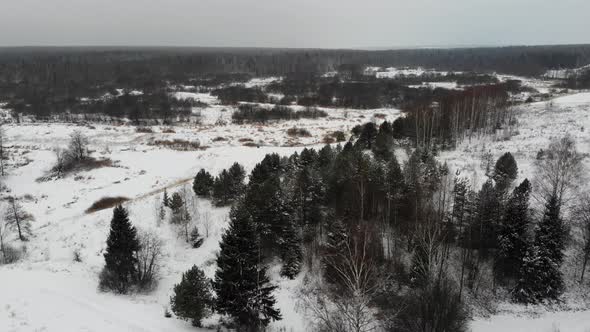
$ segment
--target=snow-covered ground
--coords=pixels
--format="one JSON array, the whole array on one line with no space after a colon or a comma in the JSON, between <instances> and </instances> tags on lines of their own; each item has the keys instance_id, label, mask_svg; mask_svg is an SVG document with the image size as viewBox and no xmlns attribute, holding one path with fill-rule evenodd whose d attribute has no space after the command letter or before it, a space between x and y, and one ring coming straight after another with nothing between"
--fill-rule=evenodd
<instances>
[{"instance_id":1,"label":"snow-covered ground","mask_svg":"<svg viewBox=\"0 0 590 332\"><path fill-rule=\"evenodd\" d=\"M372 120L394 120L400 112L393 109L363 110L325 109L330 115L326 118L282 122L266 125L230 125L232 109L217 104L210 96L186 92L181 97L202 99L210 105L201 111L202 121L200 125L174 127L175 133L163 133L163 127L153 127L154 133L138 133L130 126L95 125L91 128L67 124L37 124L5 125L7 139L5 143L13 157L5 184L13 194L21 199L26 210L34 215L33 236L27 244L27 253L23 260L15 264L0 266L0 331L196 331L189 323L164 316L173 285L180 281L181 274L195 263L203 268L209 276L213 276L219 240L227 224L228 208L215 208L206 200L196 199L193 212L202 235L209 224L209 235L202 247L193 250L179 237L175 228L166 223L159 225L156 216L156 205L165 187L171 193L188 183L201 167L214 174L238 160L248 171L268 153L290 154L307 146L320 146L325 135L339 129L348 134L353 126ZM516 112L519 124L511 134L499 133L495 136L467 141L455 151L441 153L439 158L468 178L483 179L479 156L489 150L495 158L507 150L514 154L519 166L519 180L532 175L532 163L538 150L546 147L550 140L560 138L567 132L577 139L579 151L590 152L590 93L582 93L520 106ZM159 287L151 293L124 296L102 293L97 290L98 274L104 263L103 254L111 216L111 209L88 214L84 212L92 203L104 196L124 196L131 199L126 205L130 211L130 219L138 228L155 230L165 242ZM564 331L590 331L590 311L549 312L540 308L519 316L507 312L488 318L476 317L471 326L473 332L536 330L554 332L554 326ZM81 129L89 137L94 156L112 158L113 166L82 172L75 176L42 182L36 180L47 172L54 160L53 147L66 145L70 132ZM276 266L271 270L272 280L280 286L276 295L284 320L271 324L271 330L307 331L309 319L298 312L294 295L300 280L291 281L280 278ZM176 151L155 145L154 140L197 140L207 149L192 151ZM308 129L313 136L301 138L288 137L286 130L295 126ZM244 146L245 139L252 139L259 147ZM81 262L74 262L74 251L80 252ZM218 119L223 119L228 124L220 125Z\"/></svg>"},{"instance_id":2,"label":"snow-covered ground","mask_svg":"<svg viewBox=\"0 0 590 332\"><path fill-rule=\"evenodd\" d=\"M3 126L6 133L5 145L10 150L9 173L4 182L11 194L21 199L23 207L34 216L33 235L26 244L26 256L18 263L0 267L0 331L195 331L191 324L174 318L166 319L163 312L168 305L173 285L180 281L181 274L195 264L204 269L209 277L213 277L219 241L228 221L228 208L214 208L208 200L196 199L192 212L196 224L204 235L208 224L209 236L200 248L194 250L178 236L178 230L166 223L159 225L155 210L165 188L171 193L187 185L202 167L214 175L238 160L248 171L268 153L289 155L305 146L321 146L325 136L337 130L349 133L353 126L370 121L394 120L400 113L394 109L363 110L323 109L330 115L326 118L287 121L265 125L231 125L231 114L234 109L222 107L210 95L185 92L176 94L178 98L193 98L207 102L210 106L201 110L201 124L174 127L174 133L165 133L165 127L152 127L153 133L139 133L131 126L55 124L8 124ZM130 211L130 219L139 229L154 230L165 242L159 286L153 293L122 296L102 293L97 290L98 274L104 263L103 253L111 215L111 208L86 215L85 210L94 202L105 196L124 196L131 200L125 204ZM112 159L114 166L85 171L57 180L37 181L50 170L55 158L52 149L66 146L70 135L76 129L88 135L93 156ZM284 319L271 325L272 330L306 331L305 319L296 311L293 298L298 281L281 279L275 267L271 275L274 283L281 285L276 297ZM159 140L200 141L203 148L195 151L177 151L153 144ZM310 137L294 138L287 135L286 130L293 127L305 128L311 133ZM80 252L81 262L74 262L74 252ZM250 140L260 147L243 146ZM221 117L226 124L218 124Z\"/></svg>"}]
</instances>

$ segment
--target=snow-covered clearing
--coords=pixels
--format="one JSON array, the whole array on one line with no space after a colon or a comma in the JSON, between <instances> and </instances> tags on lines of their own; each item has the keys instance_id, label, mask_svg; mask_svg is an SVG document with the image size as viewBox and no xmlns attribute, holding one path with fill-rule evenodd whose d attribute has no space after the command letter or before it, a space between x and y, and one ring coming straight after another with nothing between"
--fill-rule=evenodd
<instances>
[{"instance_id":1,"label":"snow-covered clearing","mask_svg":"<svg viewBox=\"0 0 590 332\"><path fill-rule=\"evenodd\" d=\"M168 224L157 225L156 202L160 200L163 189L173 192L189 182L201 167L215 174L238 160L249 171L265 154L273 152L288 155L307 146L319 146L325 135L339 129L348 134L353 126L372 120L395 119L400 113L393 109L370 110L325 109L330 115L326 118L289 121L266 125L230 125L232 108L226 110L209 99L210 106L202 110L203 124L196 126L174 127L175 133L164 133L162 127L153 127L154 133L137 133L133 127L97 125L93 128L63 124L27 124L6 126L7 144L14 159L5 183L12 193L21 199L25 209L34 215L33 236L27 244L27 256L16 264L0 266L0 331L196 331L189 323L164 316L173 285L180 281L181 274L195 263L203 268L209 277L213 276L219 240L227 223L228 208L213 208L208 200L196 200L194 212L203 235L206 222L210 224L210 234L201 248L193 249L178 237L176 229ZM440 158L464 176L482 182L483 176L479 155L489 150L495 158L507 150L514 154L519 166L519 181L532 175L532 164L538 150L546 147L549 141L568 133L577 139L579 151L590 152L590 93L581 93L544 102L522 105L516 112L519 124L511 135L498 132L498 136L467 141L455 151L441 153ZM92 203L104 196L125 196L131 199L127 204L132 222L140 229L154 229L166 242L159 287L151 293L124 296L102 293L97 290L98 274L104 263L103 252L112 211L108 209L89 214L84 212ZM590 311L550 312L539 309L534 316L529 313L518 316L507 312L488 318L476 318L472 325L472 332L511 331L531 330L553 332L555 327L565 331L590 331ZM114 166L84 172L61 179L41 182L35 180L47 172L54 160L52 148L66 145L70 133L78 128L89 136L94 156L112 158ZM300 280L291 281L279 278L276 266L271 269L272 280L280 286L276 296L284 319L271 325L271 330L307 331L309 319L298 312L294 295ZM151 144L156 140L197 140L207 149L194 151L175 151ZM295 126L311 131L312 137L293 138L286 135L286 130ZM252 139L260 148L243 146L244 139ZM187 92L183 97L205 99L201 94L191 95ZM80 252L81 262L74 262L74 251ZM215 125L220 118L226 119L227 125Z\"/></svg>"},{"instance_id":2,"label":"snow-covered clearing","mask_svg":"<svg viewBox=\"0 0 590 332\"><path fill-rule=\"evenodd\" d=\"M13 124L4 126L10 153L9 173L4 182L11 194L20 198L25 210L34 215L33 235L26 244L26 256L16 264L0 266L0 331L195 331L190 323L164 316L174 284L179 282L182 274L194 264L203 268L209 277L213 277L219 240L227 224L229 208L214 208L208 200L197 199L192 213L202 235L209 228L209 236L200 248L194 250L178 236L178 230L166 223L158 225L155 204L160 201L165 188L172 193L190 182L199 169L204 168L215 175L235 162L240 162L248 171L268 153L289 155L305 146L320 146L325 136L338 129L348 134L353 126L372 120L394 120L400 113L395 109L363 110L325 109L330 115L326 118L289 121L264 125L231 125L231 108L224 110L205 94L192 94L187 92L179 97L204 99L214 104L201 111L202 124L174 127L174 133L165 133L165 127L152 127L153 133L139 133L131 126L55 124ZM102 293L97 290L98 274L104 264L103 252L112 214L111 208L86 215L85 210L94 202L105 196L123 196L131 199L126 205L130 211L130 219L138 229L154 229L165 242L159 286L153 293L122 296ZM70 135L74 130L81 130L88 136L94 157L112 159L114 166L79 172L61 179L42 182L36 181L48 172L55 160L52 148L66 146ZM272 324L271 330L306 331L305 319L297 312L293 295L299 282L280 278L276 265L271 271L272 281L281 286L275 295L284 320ZM175 151L153 144L156 140L173 140L200 141L203 150ZM309 130L311 137L290 138L285 131L295 126ZM74 252L80 252L81 262L74 262ZM224 125L215 124L221 116L227 121ZM253 142L260 147L243 146L247 142Z\"/></svg>"}]
</instances>

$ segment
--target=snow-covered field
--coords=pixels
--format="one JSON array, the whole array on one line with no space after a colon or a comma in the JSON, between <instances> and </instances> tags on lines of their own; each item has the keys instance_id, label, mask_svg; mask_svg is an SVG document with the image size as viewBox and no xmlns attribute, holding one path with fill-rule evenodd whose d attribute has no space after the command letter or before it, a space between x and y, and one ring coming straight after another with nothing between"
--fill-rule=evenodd
<instances>
[{"instance_id":1,"label":"snow-covered field","mask_svg":"<svg viewBox=\"0 0 590 332\"><path fill-rule=\"evenodd\" d=\"M156 216L156 202L160 200L164 189L173 192L189 182L201 167L214 174L238 160L248 171L268 153L290 154L307 146L320 146L324 136L336 130L341 130L348 134L353 126L370 121L394 120L400 112L393 109L364 110L324 109L330 114L327 118L282 122L270 125L230 125L232 109L221 107L208 95L183 92L178 98L201 98L211 106L201 111L203 121L199 126L174 127L175 133L164 133L162 127L153 127L154 133L137 133L133 127L96 125L92 128L67 124L36 124L6 125L6 143L13 158L5 184L12 194L20 198L26 210L34 215L33 236L27 244L27 253L23 260L15 264L0 266L0 331L196 331L189 322L163 317L174 284L180 281L181 274L195 263L203 268L209 277L213 276L218 243L227 224L228 208L213 208L209 201L196 199L193 212L203 235L206 224L210 225L209 235L202 247L194 250L179 237L175 228L166 223L159 225ZM590 93L581 93L552 100L520 106L516 112L519 124L510 135L501 133L496 136L464 143L455 151L441 153L440 158L469 178L483 179L479 156L488 149L496 159L501 153L511 151L519 164L519 180L532 175L532 163L538 150L546 147L549 141L568 133L577 139L579 151L590 153ZM88 214L84 212L92 203L104 196L124 196L131 199L126 205L130 211L130 219L138 228L155 230L166 243L159 287L151 293L124 296L102 293L97 290L98 274L104 263L103 254L111 216L111 209ZM528 312L520 316L504 313L488 318L476 318L472 325L472 332L517 331L590 331L590 311L549 312L541 308L532 308L533 315ZM66 145L70 132L81 129L89 137L94 156L112 158L114 166L87 171L61 179L42 182L35 181L47 172L54 161L53 147ZM284 320L271 324L271 330L307 331L309 319L298 312L294 296L299 280L289 281L281 278L273 267L271 279L281 287L276 295ZM174 140L199 141L206 149L193 151L175 151L152 144L156 140ZM286 130L295 126L308 129L313 136L300 138L288 137ZM259 147L244 146L245 139L252 139ZM75 251L80 252L81 262L74 262ZM226 120L226 125L216 124L220 118Z\"/></svg>"},{"instance_id":2,"label":"snow-covered field","mask_svg":"<svg viewBox=\"0 0 590 332\"><path fill-rule=\"evenodd\" d=\"M205 99L213 105L201 111L202 121L200 125L174 127L174 133L163 133L163 127L152 127L154 133L137 133L133 127L100 125L84 126L69 124L40 124L4 125L11 158L5 184L12 194L20 198L25 210L34 215L33 235L27 243L27 255L21 262L0 267L0 331L170 331L195 330L189 323L164 316L173 285L180 281L181 274L195 264L203 268L210 278L214 273L218 244L227 222L229 208L215 208L206 200L196 199L193 214L201 233L205 235L205 225L209 223L209 236L199 249L192 249L179 237L175 228L167 224L157 225L156 202L161 202L163 189L173 192L188 184L201 167L215 175L238 160L248 171L268 153L289 155L305 146L320 146L325 136L338 129L348 134L353 126L372 120L393 120L400 114L396 109L363 110L326 109L330 117L311 120L289 121L266 125L235 125L230 123L232 109L225 110L207 95L186 93L177 97ZM111 216L111 208L86 215L85 210L95 201L106 196L123 196L131 199L126 205L130 211L130 219L138 228L155 230L165 242L165 256L162 260L161 277L158 288L150 294L123 296L102 293L97 290L98 274L104 263L103 254ZM93 156L112 159L114 166L85 171L61 179L42 182L36 181L48 172L55 160L52 148L65 147L73 130L82 130L89 138ZM294 290L298 282L281 279L274 268L272 275L273 281L281 286L276 295L284 319L271 325L274 330L305 331L305 319L295 311ZM152 144L155 140L175 140L200 141L203 150L176 151ZM311 137L294 138L287 135L286 130L295 126L309 130ZM258 147L243 146L247 139L252 140ZM82 262L74 262L75 251L80 253ZM221 116L227 121L225 125L215 124Z\"/></svg>"}]
</instances>

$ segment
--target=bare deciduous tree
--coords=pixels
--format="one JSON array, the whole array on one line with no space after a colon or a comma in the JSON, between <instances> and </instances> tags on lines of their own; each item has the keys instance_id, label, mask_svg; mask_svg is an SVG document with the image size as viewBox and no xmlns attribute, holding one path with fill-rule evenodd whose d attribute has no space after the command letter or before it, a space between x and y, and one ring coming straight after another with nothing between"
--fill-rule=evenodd
<instances>
[{"instance_id":1,"label":"bare deciduous tree","mask_svg":"<svg viewBox=\"0 0 590 332\"><path fill-rule=\"evenodd\" d=\"M137 258L137 279L139 287L143 289L147 289L153 286L156 280L160 262L162 255L163 242L154 231L140 231L138 236L140 247L136 254Z\"/></svg>"},{"instance_id":2,"label":"bare deciduous tree","mask_svg":"<svg viewBox=\"0 0 590 332\"><path fill-rule=\"evenodd\" d=\"M566 203L570 198L571 191L576 188L582 175L582 162L583 156L577 151L574 139L571 136L567 135L558 141L552 142L547 150L541 158L537 160L536 165L535 187L540 195L539 199L543 201L552 196L557 197L559 204Z\"/></svg>"},{"instance_id":3,"label":"bare deciduous tree","mask_svg":"<svg viewBox=\"0 0 590 332\"><path fill-rule=\"evenodd\" d=\"M15 197L10 197L8 201L8 207L5 212L5 221L9 229L17 230L20 241L26 241L26 235L30 235L30 221L34 218L30 214L23 210L22 206L20 205Z\"/></svg>"},{"instance_id":4,"label":"bare deciduous tree","mask_svg":"<svg viewBox=\"0 0 590 332\"><path fill-rule=\"evenodd\" d=\"M316 303L316 313L330 331L368 332L376 330L378 326L378 321L374 314L374 309L371 304L374 299L379 288L379 281L377 277L377 270L369 246L375 239L372 232L364 225L350 237L350 241L345 241L343 248L340 252L327 258L326 262L335 274L333 277L339 285L338 290L332 292L331 305L332 309L328 308L323 301Z\"/></svg>"},{"instance_id":5,"label":"bare deciduous tree","mask_svg":"<svg viewBox=\"0 0 590 332\"><path fill-rule=\"evenodd\" d=\"M77 161L83 160L87 157L88 153L88 146L89 142L87 137L79 130L76 130L70 134L70 140L68 149L70 153L72 158Z\"/></svg>"}]
</instances>

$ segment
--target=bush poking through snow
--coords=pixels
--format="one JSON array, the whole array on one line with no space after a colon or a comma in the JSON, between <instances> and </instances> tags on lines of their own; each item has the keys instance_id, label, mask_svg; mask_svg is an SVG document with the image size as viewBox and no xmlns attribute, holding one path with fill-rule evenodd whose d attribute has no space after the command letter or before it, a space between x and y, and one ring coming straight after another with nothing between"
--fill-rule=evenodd
<instances>
[{"instance_id":1,"label":"bush poking through snow","mask_svg":"<svg viewBox=\"0 0 590 332\"><path fill-rule=\"evenodd\" d=\"M189 240L193 248L199 248L202 244L204 241L204 240L200 234L200 233L197 226L194 226L191 231L190 234Z\"/></svg>"},{"instance_id":2,"label":"bush poking through snow","mask_svg":"<svg viewBox=\"0 0 590 332\"><path fill-rule=\"evenodd\" d=\"M205 317L212 311L213 299L211 292L210 282L205 276L204 272L195 265L189 270L182 275L182 279L180 283L174 286L174 294L171 298L171 306L172 310L177 316L186 320L190 320L193 326L197 327L201 327L201 319Z\"/></svg>"},{"instance_id":3,"label":"bush poking through snow","mask_svg":"<svg viewBox=\"0 0 590 332\"><path fill-rule=\"evenodd\" d=\"M3 264L10 264L14 263L18 261L22 258L23 254L23 251L18 248L15 247L10 245L4 244L3 247L0 257L0 263Z\"/></svg>"},{"instance_id":4,"label":"bush poking through snow","mask_svg":"<svg viewBox=\"0 0 590 332\"><path fill-rule=\"evenodd\" d=\"M287 134L292 137L310 137L312 136L310 132L306 129L304 128L292 127L287 130Z\"/></svg>"}]
</instances>

